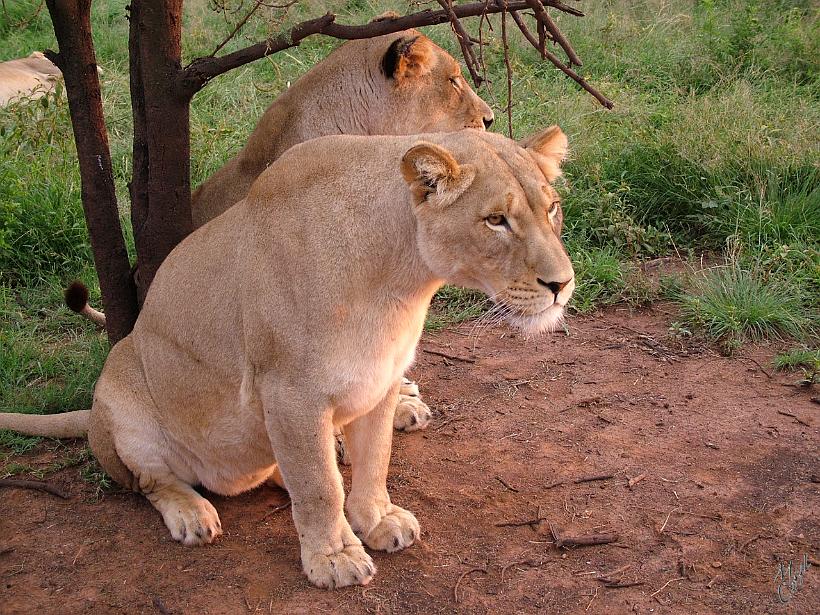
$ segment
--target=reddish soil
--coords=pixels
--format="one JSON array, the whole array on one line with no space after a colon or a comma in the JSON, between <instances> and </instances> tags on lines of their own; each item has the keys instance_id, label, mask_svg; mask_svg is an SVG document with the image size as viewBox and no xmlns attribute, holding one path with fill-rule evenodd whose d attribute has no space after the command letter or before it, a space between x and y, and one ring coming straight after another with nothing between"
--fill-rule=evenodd
<instances>
[{"instance_id":1,"label":"reddish soil","mask_svg":"<svg viewBox=\"0 0 820 615\"><path fill-rule=\"evenodd\" d=\"M190 548L175 544L147 500L129 493L109 493L95 500L93 486L81 480L74 466L46 478L72 495L67 501L39 491L0 489L0 613L311 613L315 612L490 613L820 613L820 512L816 390L795 387L796 374L773 374L767 367L776 347L747 347L739 357L727 358L692 342L682 344L668 336L669 315L660 308L643 312L616 309L571 321L571 333L528 340L504 328L469 337L472 325L425 336L413 374L436 415L428 431L396 436L389 484L394 501L416 513L423 528L422 542L399 554L374 554L379 571L371 585L330 592L313 589L300 572L297 538L282 491L264 488L237 498L212 497L227 532L214 546ZM558 549L550 532L550 523L560 536L618 533L617 543ZM780 564L792 563L794 576L804 555L813 563L794 592L777 578ZM46 444L15 462L46 464L67 451ZM604 473L613 478L576 484L572 480ZM446 359L430 349L472 360ZM609 574L615 586L611 587L598 578ZM646 476L629 488L627 481Z\"/></svg>"}]
</instances>

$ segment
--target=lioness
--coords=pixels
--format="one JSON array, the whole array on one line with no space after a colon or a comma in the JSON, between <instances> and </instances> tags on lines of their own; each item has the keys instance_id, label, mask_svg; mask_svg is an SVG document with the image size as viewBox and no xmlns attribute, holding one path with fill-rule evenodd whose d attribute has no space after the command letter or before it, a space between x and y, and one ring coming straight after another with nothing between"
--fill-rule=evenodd
<instances>
[{"instance_id":1,"label":"lioness","mask_svg":"<svg viewBox=\"0 0 820 615\"><path fill-rule=\"evenodd\" d=\"M246 196L251 184L269 165L293 145L321 136L336 134L367 135L396 135L432 132L450 132L466 128L485 129L493 122L493 111L472 89L462 75L459 63L448 53L416 30L407 30L393 34L345 43L301 77L269 106L241 151L200 186L192 195L192 217L195 228L201 226Z\"/></svg>"},{"instance_id":2,"label":"lioness","mask_svg":"<svg viewBox=\"0 0 820 615\"><path fill-rule=\"evenodd\" d=\"M406 30L393 34L345 43L298 80L269 106L241 151L192 194L192 217L195 228L201 226L245 197L252 182L289 147L310 139L330 134L413 134L427 132L450 132L470 127L482 129L490 126L494 117L491 109L472 89L462 75L460 65L452 56L416 30ZM431 411L421 400L415 383L405 380L401 389L394 419L395 429L409 431L426 428L431 418ZM88 291L80 283L66 290L68 307L105 327L104 314L88 306Z\"/></svg>"},{"instance_id":3,"label":"lioness","mask_svg":"<svg viewBox=\"0 0 820 615\"><path fill-rule=\"evenodd\" d=\"M223 531L215 508L191 486L199 484L218 494L234 495L252 488L279 472L291 498L304 572L315 585L327 588L368 583L376 569L362 545L392 552L411 545L420 534L416 517L392 503L386 487L392 432L392 413L401 378L413 359L431 297L445 281L485 291L514 324L534 333L555 327L574 288L574 272L560 239L561 209L558 195L551 185L566 151L566 136L555 126L525 141L525 148L501 136L474 130L403 137L332 136L312 140L286 151L253 185L246 199L181 242L160 267L133 332L112 348L95 389L93 410L54 416L0 414L0 427L62 436L88 423L89 444L103 467L118 483L143 493L160 512L174 539L191 545L210 542ZM333 426L343 427L352 458L352 487L346 502L333 448Z\"/></svg>"}]
</instances>

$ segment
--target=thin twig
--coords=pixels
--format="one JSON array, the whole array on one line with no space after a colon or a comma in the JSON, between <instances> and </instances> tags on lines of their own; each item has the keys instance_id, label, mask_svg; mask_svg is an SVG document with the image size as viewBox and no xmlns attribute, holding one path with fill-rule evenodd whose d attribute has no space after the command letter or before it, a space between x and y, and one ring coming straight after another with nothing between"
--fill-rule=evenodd
<instances>
[{"instance_id":1,"label":"thin twig","mask_svg":"<svg viewBox=\"0 0 820 615\"><path fill-rule=\"evenodd\" d=\"M549 15L540 0L527 0L527 3L534 12L536 20L543 23L547 31L551 34L553 39L565 52L569 60L570 67L574 64L578 66L582 66L582 62L566 38Z\"/></svg>"},{"instance_id":2,"label":"thin twig","mask_svg":"<svg viewBox=\"0 0 820 615\"><path fill-rule=\"evenodd\" d=\"M629 478L628 481L628 487L631 489L637 484L646 478L647 475L644 473L642 473L637 476L633 478Z\"/></svg>"},{"instance_id":3,"label":"thin twig","mask_svg":"<svg viewBox=\"0 0 820 615\"><path fill-rule=\"evenodd\" d=\"M604 474L582 477L577 479L563 479L550 484L543 488L547 490L570 483L576 484L580 484L588 482L607 480L613 478L614 474Z\"/></svg>"},{"instance_id":4,"label":"thin twig","mask_svg":"<svg viewBox=\"0 0 820 615\"><path fill-rule=\"evenodd\" d=\"M447 13L450 20L450 24L459 43L468 70L476 86L479 87L483 81L483 77L479 73L480 66L472 48L472 40L453 10L452 0L437 0Z\"/></svg>"},{"instance_id":5,"label":"thin twig","mask_svg":"<svg viewBox=\"0 0 820 615\"><path fill-rule=\"evenodd\" d=\"M784 416L790 417L794 419L799 423L810 428L811 424L803 420L794 414L786 411L781 410L777 410L777 413Z\"/></svg>"},{"instance_id":6,"label":"thin twig","mask_svg":"<svg viewBox=\"0 0 820 615\"><path fill-rule=\"evenodd\" d=\"M48 483L38 481L14 479L0 479L0 487L6 487L30 489L43 491L64 499L69 499L69 495L60 489Z\"/></svg>"},{"instance_id":7,"label":"thin twig","mask_svg":"<svg viewBox=\"0 0 820 615\"><path fill-rule=\"evenodd\" d=\"M649 596L653 597L668 586L670 583L678 581L685 580L686 577L680 577L676 578L673 578L668 581L661 587Z\"/></svg>"},{"instance_id":8,"label":"thin twig","mask_svg":"<svg viewBox=\"0 0 820 615\"><path fill-rule=\"evenodd\" d=\"M423 348L422 351L430 354L443 357L448 359L460 361L468 363L475 363L477 359L457 355L449 354L445 352L437 350Z\"/></svg>"},{"instance_id":9,"label":"thin twig","mask_svg":"<svg viewBox=\"0 0 820 615\"><path fill-rule=\"evenodd\" d=\"M678 510L677 508L673 508L668 514L664 522L659 530L659 534L662 534L672 514Z\"/></svg>"},{"instance_id":10,"label":"thin twig","mask_svg":"<svg viewBox=\"0 0 820 615\"><path fill-rule=\"evenodd\" d=\"M454 600L457 604L460 600L458 592L459 587L461 583L466 577L472 573L476 572L480 572L487 575L487 571L486 567L474 567L461 574L454 587L453 593L454 595Z\"/></svg>"},{"instance_id":11,"label":"thin twig","mask_svg":"<svg viewBox=\"0 0 820 615\"><path fill-rule=\"evenodd\" d=\"M518 493L519 491L517 488L513 487L501 477L499 476L494 477L507 489L515 493Z\"/></svg>"},{"instance_id":12,"label":"thin twig","mask_svg":"<svg viewBox=\"0 0 820 615\"><path fill-rule=\"evenodd\" d=\"M508 122L508 135L511 140L513 138L512 115L512 69L509 54L509 47L506 24L507 6L506 0L500 0L503 4L504 9L501 13L501 26L504 57L506 70L507 88L507 94L506 111Z\"/></svg>"}]
</instances>

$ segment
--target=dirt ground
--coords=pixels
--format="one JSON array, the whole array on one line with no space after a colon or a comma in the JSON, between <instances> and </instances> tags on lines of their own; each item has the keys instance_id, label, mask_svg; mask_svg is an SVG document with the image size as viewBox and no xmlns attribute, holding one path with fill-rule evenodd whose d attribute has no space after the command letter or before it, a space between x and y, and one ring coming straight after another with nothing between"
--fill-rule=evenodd
<instances>
[{"instance_id":1,"label":"dirt ground","mask_svg":"<svg viewBox=\"0 0 820 615\"><path fill-rule=\"evenodd\" d=\"M820 613L820 543L817 390L795 388L796 374L773 374L767 366L777 347L746 347L739 357L727 358L702 345L669 338L670 308L661 305L646 312L617 308L570 321L570 331L531 340L502 327L471 336L472 324L425 336L412 374L435 413L434 422L426 432L396 435L389 482L393 501L415 512L423 528L422 542L399 554L374 554L379 571L370 585L331 592L313 589L300 572L298 544L284 492L265 487L237 498L212 497L226 533L215 545L190 549L174 543L146 499L127 493L109 493L95 500L93 486L81 480L75 466L46 479L72 495L67 501L39 491L0 489L0 613L396 613ZM616 533L617 543L558 548L549 526L562 538ZM43 444L19 461L44 465L65 452ZM612 477L580 483L577 479L603 475Z\"/></svg>"}]
</instances>

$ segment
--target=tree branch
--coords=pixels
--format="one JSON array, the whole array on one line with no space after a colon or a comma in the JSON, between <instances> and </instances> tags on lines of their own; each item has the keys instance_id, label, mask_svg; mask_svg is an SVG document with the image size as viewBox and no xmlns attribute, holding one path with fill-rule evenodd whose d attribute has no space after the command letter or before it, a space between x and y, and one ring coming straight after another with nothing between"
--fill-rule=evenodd
<instances>
[{"instance_id":1,"label":"tree branch","mask_svg":"<svg viewBox=\"0 0 820 615\"><path fill-rule=\"evenodd\" d=\"M583 64L572 47L547 12L540 0L527 0L527 4L532 8L535 14L536 20L543 23L546 28L552 36L553 40L560 45L567 55L570 67L574 64L578 66ZM558 1L556 8L566 11L567 7Z\"/></svg>"},{"instance_id":2,"label":"tree branch","mask_svg":"<svg viewBox=\"0 0 820 615\"><path fill-rule=\"evenodd\" d=\"M400 17L384 19L361 25L345 25L336 23L336 15L329 13L323 16L305 21L276 36L223 56L198 58L179 73L177 83L179 94L191 97L212 79L233 69L286 49L298 46L303 39L316 34L320 34L344 40L370 38L413 28L442 24L450 21L449 10L434 11L430 9ZM570 14L579 12L557 0L514 0L507 3L506 8L499 4L481 1L452 6L452 11L457 18L473 17L485 14L499 13L506 10L521 10L532 7L533 3L545 12L542 6L549 6Z\"/></svg>"},{"instance_id":3,"label":"tree branch","mask_svg":"<svg viewBox=\"0 0 820 615\"><path fill-rule=\"evenodd\" d=\"M465 63L476 86L479 87L483 81L483 77L478 73L480 66L472 48L472 40L453 10L452 0L438 0L438 2L448 14L451 25L461 48Z\"/></svg>"}]
</instances>

